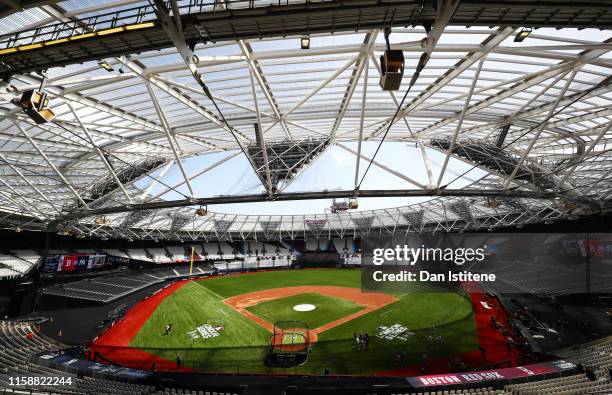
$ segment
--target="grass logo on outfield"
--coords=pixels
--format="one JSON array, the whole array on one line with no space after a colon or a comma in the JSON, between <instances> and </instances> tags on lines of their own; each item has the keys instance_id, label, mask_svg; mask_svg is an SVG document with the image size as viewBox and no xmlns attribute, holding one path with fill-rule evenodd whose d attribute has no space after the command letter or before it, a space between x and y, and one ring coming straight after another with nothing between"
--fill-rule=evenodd
<instances>
[{"instance_id":1,"label":"grass logo on outfield","mask_svg":"<svg viewBox=\"0 0 612 395\"><path fill-rule=\"evenodd\" d=\"M415 334L414 332L410 332L407 327L397 323L390 326L385 326L381 325L376 328L376 336L381 339L386 340L401 340L405 341Z\"/></svg>"},{"instance_id":2,"label":"grass logo on outfield","mask_svg":"<svg viewBox=\"0 0 612 395\"><path fill-rule=\"evenodd\" d=\"M221 335L225 327L225 323L221 320L215 319L211 319L206 321L203 325L197 326L195 330L187 332L187 337L193 340L203 339L204 340L211 339L217 337Z\"/></svg>"}]
</instances>

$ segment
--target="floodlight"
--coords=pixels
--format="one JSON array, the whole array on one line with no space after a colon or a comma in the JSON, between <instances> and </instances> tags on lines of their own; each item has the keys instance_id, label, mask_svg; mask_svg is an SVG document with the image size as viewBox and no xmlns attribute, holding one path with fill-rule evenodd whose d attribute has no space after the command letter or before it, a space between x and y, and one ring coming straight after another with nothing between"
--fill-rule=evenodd
<instances>
[{"instance_id":1,"label":"floodlight","mask_svg":"<svg viewBox=\"0 0 612 395\"><path fill-rule=\"evenodd\" d=\"M392 50L388 49L380 56L381 74L379 83L382 89L388 91L398 90L400 87L404 72L404 56L402 50Z\"/></svg>"},{"instance_id":2,"label":"floodlight","mask_svg":"<svg viewBox=\"0 0 612 395\"><path fill-rule=\"evenodd\" d=\"M484 206L488 208L492 208L494 209L498 207L501 203L501 199L500 199L496 197L487 197L487 200Z\"/></svg>"},{"instance_id":3,"label":"floodlight","mask_svg":"<svg viewBox=\"0 0 612 395\"><path fill-rule=\"evenodd\" d=\"M106 218L106 216L99 216L101 217L96 217L94 222L98 225L105 225L110 223L111 221Z\"/></svg>"},{"instance_id":4,"label":"floodlight","mask_svg":"<svg viewBox=\"0 0 612 395\"><path fill-rule=\"evenodd\" d=\"M110 72L114 71L113 67L106 61L104 60L100 60L99 62L98 60L98 65L107 71Z\"/></svg>"},{"instance_id":5,"label":"floodlight","mask_svg":"<svg viewBox=\"0 0 612 395\"><path fill-rule=\"evenodd\" d=\"M532 31L532 28L524 28L516 34L514 40L514 42L522 42L529 36Z\"/></svg>"},{"instance_id":6,"label":"floodlight","mask_svg":"<svg viewBox=\"0 0 612 395\"><path fill-rule=\"evenodd\" d=\"M17 103L31 119L32 119L38 124L42 124L51 121L55 118L55 113L49 108L49 100L46 93L38 90L31 90L24 92L24 93Z\"/></svg>"}]
</instances>

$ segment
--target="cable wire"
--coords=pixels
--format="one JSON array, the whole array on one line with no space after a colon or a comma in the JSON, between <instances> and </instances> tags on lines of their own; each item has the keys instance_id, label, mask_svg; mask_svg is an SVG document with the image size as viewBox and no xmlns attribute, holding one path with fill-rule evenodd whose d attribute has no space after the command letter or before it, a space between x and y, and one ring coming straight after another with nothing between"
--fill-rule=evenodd
<instances>
[{"instance_id":1,"label":"cable wire","mask_svg":"<svg viewBox=\"0 0 612 395\"><path fill-rule=\"evenodd\" d=\"M415 71L412 77L408 87L392 118L389 122L385 132L381 140L378 145L376 150L374 154L370 159L369 163L359 183L354 191L354 195L357 195L360 188L373 162L377 155L393 124L397 116L402 108L405 101L409 93L419 77L421 72L424 68L429 58L427 52L422 54Z\"/></svg>"},{"instance_id":2,"label":"cable wire","mask_svg":"<svg viewBox=\"0 0 612 395\"><path fill-rule=\"evenodd\" d=\"M62 125L56 121L52 121L55 125L70 133L76 137L84 141L95 149L97 149L109 156L132 168L136 168L137 167L128 162L122 159L89 140L81 136ZM175 188L167 184L161 180L153 176L148 173L143 174L149 178L159 183L182 196L187 199L189 199L189 197Z\"/></svg>"}]
</instances>

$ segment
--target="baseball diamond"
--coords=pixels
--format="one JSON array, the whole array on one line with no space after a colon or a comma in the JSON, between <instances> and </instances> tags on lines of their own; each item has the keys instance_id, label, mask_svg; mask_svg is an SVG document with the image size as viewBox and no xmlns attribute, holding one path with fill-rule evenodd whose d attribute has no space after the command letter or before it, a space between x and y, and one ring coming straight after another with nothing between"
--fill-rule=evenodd
<instances>
[{"instance_id":1,"label":"baseball diamond","mask_svg":"<svg viewBox=\"0 0 612 395\"><path fill-rule=\"evenodd\" d=\"M363 292L360 288L360 271L351 269L311 269L270 271L183 281L178 283L156 300L147 299L133 307L122 321L115 325L92 344L92 348L111 360L126 366L142 366L153 360L174 360L178 353L185 362L183 368L198 371L272 373L280 369L266 364L266 355L271 345L303 344L303 338L308 338L309 357L303 365L292 367L290 373L317 374L326 369L339 374L361 374L384 375L399 369L416 369L424 352L431 361L440 361L450 356L477 353L479 334L478 321L486 321L486 317L478 317L479 308L473 294L460 287L452 291L415 286L409 292L394 294ZM200 342L187 340L185 334L197 327L205 317L218 317L226 324L220 334ZM273 336L275 323L287 320L298 320L308 326L306 332L286 331L277 337ZM382 328L401 327L412 336L376 337ZM367 349L358 345L355 340L358 334L369 334ZM295 311L294 306L309 304L317 308L308 311ZM442 340L432 348L426 340L433 335ZM165 336L161 328L172 322L172 333ZM409 356L399 364L397 355L402 352Z\"/></svg>"}]
</instances>

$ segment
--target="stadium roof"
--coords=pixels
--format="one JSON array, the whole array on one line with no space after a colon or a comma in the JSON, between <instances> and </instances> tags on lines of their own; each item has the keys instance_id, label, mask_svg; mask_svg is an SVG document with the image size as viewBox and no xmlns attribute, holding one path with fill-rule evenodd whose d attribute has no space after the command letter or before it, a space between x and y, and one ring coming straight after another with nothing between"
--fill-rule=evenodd
<instances>
[{"instance_id":1,"label":"stadium roof","mask_svg":"<svg viewBox=\"0 0 612 395\"><path fill-rule=\"evenodd\" d=\"M0 199L2 228L52 230L101 237L195 239L195 238L306 237L352 236L372 232L490 229L609 211L612 165L612 32L587 26L604 27L611 9L587 1L580 11L575 3L556 1L557 12L545 18L534 10L520 19L505 5L509 22L498 16L496 25L486 14L504 7L494 2L443 2L438 9L425 3L416 11L398 10L398 21L385 17L385 26L356 25L351 31L324 23L295 34L298 22L282 19L290 32L284 37L270 31L257 39L257 32L235 30L233 38L197 26L191 2L177 2L182 19L173 18L172 8L156 12L148 2L72 0L60 2L32 2L29 9L15 12L0 8L0 68L5 72L5 83L0 85ZM424 197L417 204L356 212L274 215L217 214L195 216L194 207L216 204L351 197ZM304 191L294 187L313 164L330 150L340 150L356 164L345 176L351 188L333 191L334 183ZM222 170L224 163L241 159L259 185L255 192L201 195L194 184L207 174ZM389 165L382 149L370 166L401 183L402 188L369 188L365 175L378 143L410 145L412 154L419 159L413 172L399 171ZM384 91L379 86L380 56L385 49L385 27L391 27L391 49L403 49L407 69L398 91ZM63 67L49 67L43 85L56 116L53 122L38 125L15 102L26 91L41 87L41 67L63 63ZM198 18L243 18L241 11L278 10L268 2L199 3ZM153 22L174 45L158 44L159 32L141 35L142 47L131 47L139 39L103 41L117 32L127 34L129 27ZM99 33L76 47L54 47L71 41L71 36ZM538 26L521 42L513 41L522 29ZM202 40L184 42L189 31L198 31ZM300 37L308 35L311 49L300 49ZM247 22L261 26L269 12ZM115 15L114 26L94 25ZM108 57L95 54L98 47L108 48ZM194 70L201 75L209 94L194 76ZM296 0L297 12L312 12ZM69 64L70 54L84 62ZM518 1L523 10L534 2ZM412 22L399 21L405 11Z\"/></svg>"}]
</instances>

